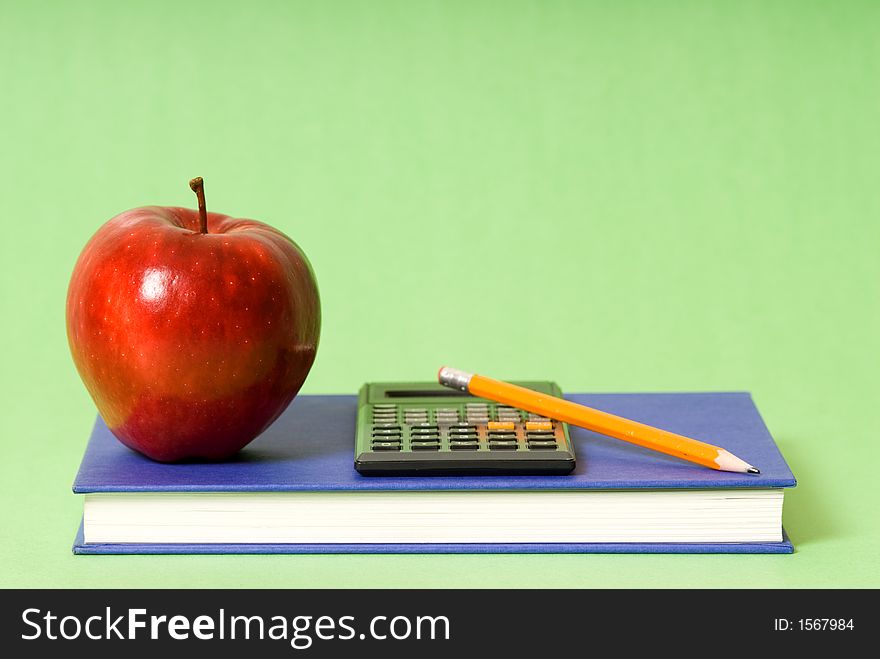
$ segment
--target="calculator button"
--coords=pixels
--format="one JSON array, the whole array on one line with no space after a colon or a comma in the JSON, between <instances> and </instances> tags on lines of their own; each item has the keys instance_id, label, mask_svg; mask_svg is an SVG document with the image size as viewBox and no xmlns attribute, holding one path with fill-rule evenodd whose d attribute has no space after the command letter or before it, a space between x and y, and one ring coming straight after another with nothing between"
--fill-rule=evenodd
<instances>
[{"instance_id":1,"label":"calculator button","mask_svg":"<svg viewBox=\"0 0 880 659\"><path fill-rule=\"evenodd\" d=\"M411 443L422 443L439 442L439 435L435 433L436 434L424 435L412 435L410 439Z\"/></svg>"},{"instance_id":2,"label":"calculator button","mask_svg":"<svg viewBox=\"0 0 880 659\"><path fill-rule=\"evenodd\" d=\"M517 434L513 431L489 431L487 434L490 439L498 438L501 439L515 439Z\"/></svg>"},{"instance_id":3,"label":"calculator button","mask_svg":"<svg viewBox=\"0 0 880 659\"><path fill-rule=\"evenodd\" d=\"M400 436L401 432L399 428L380 428L374 427L373 432L372 431L373 436L396 435Z\"/></svg>"},{"instance_id":4,"label":"calculator button","mask_svg":"<svg viewBox=\"0 0 880 659\"><path fill-rule=\"evenodd\" d=\"M510 422L497 421L493 421L488 423L488 430L506 430L510 431L514 430L514 423Z\"/></svg>"},{"instance_id":5,"label":"calculator button","mask_svg":"<svg viewBox=\"0 0 880 659\"><path fill-rule=\"evenodd\" d=\"M435 442L434 443L420 442L421 443L416 443L411 446L413 451L435 451L439 450L439 443Z\"/></svg>"},{"instance_id":6,"label":"calculator button","mask_svg":"<svg viewBox=\"0 0 880 659\"><path fill-rule=\"evenodd\" d=\"M545 450L547 449L554 450L558 447L555 441L528 441L528 448L534 450Z\"/></svg>"},{"instance_id":7,"label":"calculator button","mask_svg":"<svg viewBox=\"0 0 880 659\"><path fill-rule=\"evenodd\" d=\"M477 450L479 446L478 442L475 441L471 442L465 442L451 441L449 445L451 450Z\"/></svg>"},{"instance_id":8,"label":"calculator button","mask_svg":"<svg viewBox=\"0 0 880 659\"><path fill-rule=\"evenodd\" d=\"M491 439L488 445L490 450L517 450L517 441L492 441Z\"/></svg>"},{"instance_id":9,"label":"calculator button","mask_svg":"<svg viewBox=\"0 0 880 659\"><path fill-rule=\"evenodd\" d=\"M527 439L532 440L532 439L541 440L555 440L555 434L551 431L527 431L526 434Z\"/></svg>"},{"instance_id":10,"label":"calculator button","mask_svg":"<svg viewBox=\"0 0 880 659\"><path fill-rule=\"evenodd\" d=\"M552 423L548 421L530 421L525 423L526 430L531 431L542 431L540 430L551 431L552 429Z\"/></svg>"},{"instance_id":11,"label":"calculator button","mask_svg":"<svg viewBox=\"0 0 880 659\"><path fill-rule=\"evenodd\" d=\"M439 426L435 424L423 423L425 424L418 424L411 426L411 430L413 433L428 432L438 432Z\"/></svg>"},{"instance_id":12,"label":"calculator button","mask_svg":"<svg viewBox=\"0 0 880 659\"><path fill-rule=\"evenodd\" d=\"M392 442L386 442L373 442L372 447L373 451L400 451L401 447L400 443Z\"/></svg>"}]
</instances>

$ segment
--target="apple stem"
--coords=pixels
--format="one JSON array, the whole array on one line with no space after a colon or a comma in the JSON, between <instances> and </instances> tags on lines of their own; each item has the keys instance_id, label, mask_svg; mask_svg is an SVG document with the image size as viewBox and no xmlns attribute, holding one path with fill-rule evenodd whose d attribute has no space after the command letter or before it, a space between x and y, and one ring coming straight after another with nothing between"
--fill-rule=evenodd
<instances>
[{"instance_id":1,"label":"apple stem","mask_svg":"<svg viewBox=\"0 0 880 659\"><path fill-rule=\"evenodd\" d=\"M206 207L204 189L204 183L202 177L196 177L189 181L190 188L196 193L198 201L198 206L200 221L200 231L203 235L208 233L208 224Z\"/></svg>"}]
</instances>

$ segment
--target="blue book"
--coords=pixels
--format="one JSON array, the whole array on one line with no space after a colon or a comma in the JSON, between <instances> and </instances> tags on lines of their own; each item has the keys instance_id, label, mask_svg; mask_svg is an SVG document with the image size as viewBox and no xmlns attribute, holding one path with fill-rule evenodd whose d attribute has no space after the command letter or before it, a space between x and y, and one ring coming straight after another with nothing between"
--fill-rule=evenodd
<instances>
[{"instance_id":1,"label":"blue book","mask_svg":"<svg viewBox=\"0 0 880 659\"><path fill-rule=\"evenodd\" d=\"M659 393L651 394L572 394L570 400L721 446L762 470L760 476L712 470L574 427L570 428L578 466L569 476L362 476L353 469L357 396L299 396L274 425L231 460L220 463L159 464L121 445L98 417L72 489L85 498L85 516L73 548L76 554L211 553L790 553L794 550L781 525L783 489L797 484L748 393Z\"/></svg>"}]
</instances>

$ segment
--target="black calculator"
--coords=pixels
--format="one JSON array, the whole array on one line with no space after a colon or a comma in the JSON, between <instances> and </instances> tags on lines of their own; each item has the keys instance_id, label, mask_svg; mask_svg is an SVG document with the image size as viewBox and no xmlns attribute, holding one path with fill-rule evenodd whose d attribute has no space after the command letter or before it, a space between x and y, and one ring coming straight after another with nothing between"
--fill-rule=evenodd
<instances>
[{"instance_id":1,"label":"black calculator","mask_svg":"<svg viewBox=\"0 0 880 659\"><path fill-rule=\"evenodd\" d=\"M445 387L435 382L418 383L366 383L359 392L355 458L355 470L365 475L524 474L567 474L575 468L575 455L566 424ZM558 386L551 382L517 382L520 386L558 397L562 395Z\"/></svg>"}]
</instances>

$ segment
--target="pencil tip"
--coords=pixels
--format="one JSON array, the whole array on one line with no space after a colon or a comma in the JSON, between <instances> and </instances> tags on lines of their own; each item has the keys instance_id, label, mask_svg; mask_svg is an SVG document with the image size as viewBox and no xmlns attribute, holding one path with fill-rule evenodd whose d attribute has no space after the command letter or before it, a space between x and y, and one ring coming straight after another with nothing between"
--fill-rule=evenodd
<instances>
[{"instance_id":1,"label":"pencil tip","mask_svg":"<svg viewBox=\"0 0 880 659\"><path fill-rule=\"evenodd\" d=\"M759 474L761 473L759 469L755 467L750 466L747 470L747 473L755 474Z\"/></svg>"}]
</instances>

